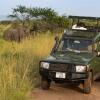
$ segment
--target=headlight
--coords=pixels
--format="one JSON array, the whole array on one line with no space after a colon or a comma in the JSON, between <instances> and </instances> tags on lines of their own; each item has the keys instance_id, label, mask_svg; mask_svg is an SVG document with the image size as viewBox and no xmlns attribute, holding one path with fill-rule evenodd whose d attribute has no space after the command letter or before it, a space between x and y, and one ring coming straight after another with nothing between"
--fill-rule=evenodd
<instances>
[{"instance_id":1,"label":"headlight","mask_svg":"<svg viewBox=\"0 0 100 100\"><path fill-rule=\"evenodd\" d=\"M76 72L85 72L86 70L86 66L76 66Z\"/></svg>"},{"instance_id":2,"label":"headlight","mask_svg":"<svg viewBox=\"0 0 100 100\"><path fill-rule=\"evenodd\" d=\"M49 69L49 63L45 62L41 62L41 67L45 69Z\"/></svg>"}]
</instances>

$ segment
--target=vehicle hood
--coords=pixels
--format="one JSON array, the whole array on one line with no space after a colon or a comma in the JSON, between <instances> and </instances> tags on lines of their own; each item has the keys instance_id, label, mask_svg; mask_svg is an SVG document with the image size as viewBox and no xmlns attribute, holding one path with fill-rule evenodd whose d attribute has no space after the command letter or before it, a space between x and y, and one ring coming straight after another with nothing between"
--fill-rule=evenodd
<instances>
[{"instance_id":1,"label":"vehicle hood","mask_svg":"<svg viewBox=\"0 0 100 100\"><path fill-rule=\"evenodd\" d=\"M52 62L65 63L79 64L83 65L87 65L94 57L92 53L80 53L68 52L64 53L58 52L54 54L49 56L48 58L43 61Z\"/></svg>"}]
</instances>

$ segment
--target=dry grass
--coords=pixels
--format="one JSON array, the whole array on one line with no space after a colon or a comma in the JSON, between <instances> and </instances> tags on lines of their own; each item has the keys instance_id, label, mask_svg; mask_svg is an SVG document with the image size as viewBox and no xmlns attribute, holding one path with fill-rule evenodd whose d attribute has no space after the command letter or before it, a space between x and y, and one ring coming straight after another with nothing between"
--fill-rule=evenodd
<instances>
[{"instance_id":1,"label":"dry grass","mask_svg":"<svg viewBox=\"0 0 100 100\"><path fill-rule=\"evenodd\" d=\"M2 37L5 30L6 30L11 27L11 24L7 25L0 24L0 37Z\"/></svg>"},{"instance_id":2,"label":"dry grass","mask_svg":"<svg viewBox=\"0 0 100 100\"><path fill-rule=\"evenodd\" d=\"M27 99L26 95L32 88L32 87L36 82L37 75L38 71L38 64L39 60L47 56L50 52L53 45L54 39L54 37L49 35L40 35L35 38L28 38L24 40L23 41L23 42L19 44L14 42L9 42L2 40L0 40L0 100L25 100Z\"/></svg>"}]
</instances>

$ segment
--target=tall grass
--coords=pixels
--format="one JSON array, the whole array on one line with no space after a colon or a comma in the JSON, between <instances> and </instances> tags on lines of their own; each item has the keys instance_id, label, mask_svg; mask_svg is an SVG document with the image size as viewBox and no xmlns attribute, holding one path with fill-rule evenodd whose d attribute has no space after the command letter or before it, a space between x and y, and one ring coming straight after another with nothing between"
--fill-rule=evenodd
<instances>
[{"instance_id":1,"label":"tall grass","mask_svg":"<svg viewBox=\"0 0 100 100\"><path fill-rule=\"evenodd\" d=\"M2 37L4 32L5 31L12 26L11 25L11 24L6 25L0 24L0 37Z\"/></svg>"},{"instance_id":2,"label":"tall grass","mask_svg":"<svg viewBox=\"0 0 100 100\"><path fill-rule=\"evenodd\" d=\"M35 38L28 38L24 40L19 44L18 43L5 41L2 38L0 41L0 100L27 100L28 98L27 94L32 88L35 84L37 79L38 73L38 64L39 60L45 57L50 53L51 49L53 46L53 42L54 37L51 35L40 35Z\"/></svg>"}]
</instances>

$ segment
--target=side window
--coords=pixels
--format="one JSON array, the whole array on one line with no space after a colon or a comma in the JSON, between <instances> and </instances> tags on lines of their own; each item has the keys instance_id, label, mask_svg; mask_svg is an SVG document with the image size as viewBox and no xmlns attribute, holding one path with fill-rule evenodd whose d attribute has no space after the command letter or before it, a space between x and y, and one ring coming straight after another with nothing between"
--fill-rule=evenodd
<instances>
[{"instance_id":1,"label":"side window","mask_svg":"<svg viewBox=\"0 0 100 100\"><path fill-rule=\"evenodd\" d=\"M88 45L88 50L91 51L92 51L92 47L94 47L92 45Z\"/></svg>"},{"instance_id":2,"label":"side window","mask_svg":"<svg viewBox=\"0 0 100 100\"><path fill-rule=\"evenodd\" d=\"M93 43L92 48L93 51L97 50L97 43Z\"/></svg>"},{"instance_id":3,"label":"side window","mask_svg":"<svg viewBox=\"0 0 100 100\"><path fill-rule=\"evenodd\" d=\"M94 50L99 50L100 52L100 42L98 42L94 44Z\"/></svg>"},{"instance_id":4,"label":"side window","mask_svg":"<svg viewBox=\"0 0 100 100\"><path fill-rule=\"evenodd\" d=\"M97 50L98 44L99 43L95 43L94 45L94 49Z\"/></svg>"},{"instance_id":5,"label":"side window","mask_svg":"<svg viewBox=\"0 0 100 100\"><path fill-rule=\"evenodd\" d=\"M100 40L97 45L97 50L100 51Z\"/></svg>"}]
</instances>

